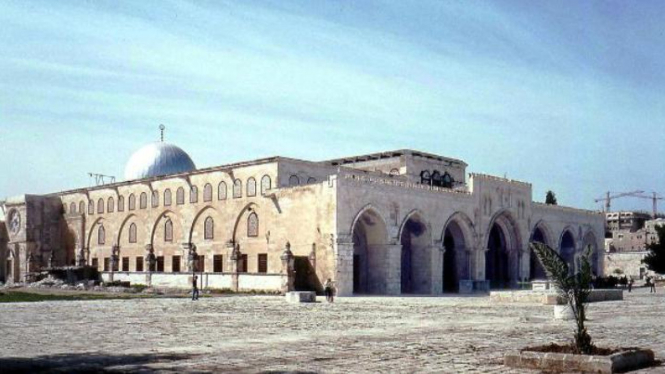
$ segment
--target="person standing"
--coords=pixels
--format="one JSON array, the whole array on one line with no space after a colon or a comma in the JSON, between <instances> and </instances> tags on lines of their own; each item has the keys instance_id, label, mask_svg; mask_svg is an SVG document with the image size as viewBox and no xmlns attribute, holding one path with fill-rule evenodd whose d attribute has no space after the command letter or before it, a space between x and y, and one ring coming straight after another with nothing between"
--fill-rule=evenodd
<instances>
[{"instance_id":1,"label":"person standing","mask_svg":"<svg viewBox=\"0 0 665 374\"><path fill-rule=\"evenodd\" d=\"M198 300L199 296L199 292L197 283L198 277L197 275L193 275L192 280L192 301L197 300Z\"/></svg>"},{"instance_id":2,"label":"person standing","mask_svg":"<svg viewBox=\"0 0 665 374\"><path fill-rule=\"evenodd\" d=\"M628 280L627 285L628 283L628 292L630 293L632 289L633 281L632 277L631 276Z\"/></svg>"},{"instance_id":3,"label":"person standing","mask_svg":"<svg viewBox=\"0 0 665 374\"><path fill-rule=\"evenodd\" d=\"M652 277L650 277L649 280L650 289L650 293L656 293L655 279Z\"/></svg>"},{"instance_id":4,"label":"person standing","mask_svg":"<svg viewBox=\"0 0 665 374\"><path fill-rule=\"evenodd\" d=\"M329 277L324 284L324 291L326 298L326 300L331 304L334 300L334 288L333 283Z\"/></svg>"}]
</instances>

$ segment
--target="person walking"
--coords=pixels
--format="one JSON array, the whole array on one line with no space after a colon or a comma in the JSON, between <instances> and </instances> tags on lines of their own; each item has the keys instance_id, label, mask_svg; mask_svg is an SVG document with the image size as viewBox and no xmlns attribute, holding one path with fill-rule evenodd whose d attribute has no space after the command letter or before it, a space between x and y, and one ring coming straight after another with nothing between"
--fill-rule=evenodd
<instances>
[{"instance_id":1,"label":"person walking","mask_svg":"<svg viewBox=\"0 0 665 374\"><path fill-rule=\"evenodd\" d=\"M324 291L326 298L327 302L332 303L334 300L334 287L333 283L329 277L324 284Z\"/></svg>"},{"instance_id":2,"label":"person walking","mask_svg":"<svg viewBox=\"0 0 665 374\"><path fill-rule=\"evenodd\" d=\"M652 277L650 277L649 280L650 289L650 293L656 293L655 279Z\"/></svg>"},{"instance_id":3,"label":"person walking","mask_svg":"<svg viewBox=\"0 0 665 374\"><path fill-rule=\"evenodd\" d=\"M197 284L198 277L197 275L193 275L192 280L192 301L198 300L199 296L199 292Z\"/></svg>"}]
</instances>

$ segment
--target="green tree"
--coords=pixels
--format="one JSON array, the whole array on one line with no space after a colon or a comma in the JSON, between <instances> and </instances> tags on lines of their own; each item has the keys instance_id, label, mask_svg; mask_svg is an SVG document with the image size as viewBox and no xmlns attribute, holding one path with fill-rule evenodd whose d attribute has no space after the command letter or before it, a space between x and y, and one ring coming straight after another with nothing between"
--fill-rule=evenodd
<instances>
[{"instance_id":1,"label":"green tree","mask_svg":"<svg viewBox=\"0 0 665 374\"><path fill-rule=\"evenodd\" d=\"M594 347L590 336L585 326L586 314L586 304L591 288L592 273L589 259L592 251L590 245L586 250L583 256L581 256L581 265L580 270L572 275L567 263L555 250L542 243L533 242L529 245L539 259L549 278L554 285L559 297L563 299L572 310L576 324L573 346L575 353L586 354L592 354Z\"/></svg>"},{"instance_id":2,"label":"green tree","mask_svg":"<svg viewBox=\"0 0 665 374\"><path fill-rule=\"evenodd\" d=\"M557 205L557 201L555 193L553 191L549 190L546 194L545 204L552 205Z\"/></svg>"},{"instance_id":3,"label":"green tree","mask_svg":"<svg viewBox=\"0 0 665 374\"><path fill-rule=\"evenodd\" d=\"M660 274L665 274L665 226L661 225L656 225L655 228L658 239L652 242L646 246L649 252L642 261L647 267L650 270Z\"/></svg>"}]
</instances>

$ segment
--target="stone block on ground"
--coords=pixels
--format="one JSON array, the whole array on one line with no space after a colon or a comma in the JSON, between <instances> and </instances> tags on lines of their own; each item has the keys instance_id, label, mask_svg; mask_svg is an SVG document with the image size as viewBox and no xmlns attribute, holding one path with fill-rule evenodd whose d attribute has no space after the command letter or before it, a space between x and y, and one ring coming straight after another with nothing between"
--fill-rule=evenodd
<instances>
[{"instance_id":1,"label":"stone block on ground","mask_svg":"<svg viewBox=\"0 0 665 374\"><path fill-rule=\"evenodd\" d=\"M287 292L285 296L288 303L303 303L316 302L316 293L309 291L294 291L290 292Z\"/></svg>"}]
</instances>

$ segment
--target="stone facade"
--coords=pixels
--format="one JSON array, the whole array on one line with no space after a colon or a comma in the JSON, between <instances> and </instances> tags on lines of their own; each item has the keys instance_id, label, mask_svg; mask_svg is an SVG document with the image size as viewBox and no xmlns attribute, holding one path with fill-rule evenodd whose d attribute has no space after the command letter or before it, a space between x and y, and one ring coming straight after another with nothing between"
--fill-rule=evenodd
<instances>
[{"instance_id":1,"label":"stone facade","mask_svg":"<svg viewBox=\"0 0 665 374\"><path fill-rule=\"evenodd\" d=\"M209 287L244 289L319 289L327 278L335 280L339 295L366 293L389 294L455 292L470 285L477 289L514 287L518 281L543 277L527 246L531 240L542 241L558 249L574 267L584 247L592 246L595 270L602 269L603 214L532 202L531 184L475 173L466 180L466 164L462 161L409 150L403 150L328 161L316 162L277 157L214 167L174 175L160 176L39 196L28 195L6 200L9 241L5 266L9 282L27 281L34 272L47 266L84 265L97 266L105 278L144 283L158 279L165 284L186 287L193 270L208 275Z\"/></svg>"}]
</instances>

